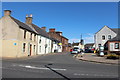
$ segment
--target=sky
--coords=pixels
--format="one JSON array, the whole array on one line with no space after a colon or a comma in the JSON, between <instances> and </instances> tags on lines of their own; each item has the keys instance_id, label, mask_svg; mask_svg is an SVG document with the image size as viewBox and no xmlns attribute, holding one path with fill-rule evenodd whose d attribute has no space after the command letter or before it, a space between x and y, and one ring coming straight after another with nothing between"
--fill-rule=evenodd
<instances>
[{"instance_id":1,"label":"sky","mask_svg":"<svg viewBox=\"0 0 120 80\"><path fill-rule=\"evenodd\" d=\"M82 39L84 39L84 42L87 43L93 43L94 41L94 34L106 25L111 28L118 28L118 3L116 2L3 2L2 5L2 17L3 15L3 11L6 10L11 10L12 12L11 16L23 22L25 22L25 18L26 14L30 15L31 13L33 16L33 23L40 27L45 26L47 27L47 31L49 31L49 28L56 28L56 31L62 31L64 36L69 39L69 42L79 42L81 38L81 33L82 35Z\"/></svg>"}]
</instances>

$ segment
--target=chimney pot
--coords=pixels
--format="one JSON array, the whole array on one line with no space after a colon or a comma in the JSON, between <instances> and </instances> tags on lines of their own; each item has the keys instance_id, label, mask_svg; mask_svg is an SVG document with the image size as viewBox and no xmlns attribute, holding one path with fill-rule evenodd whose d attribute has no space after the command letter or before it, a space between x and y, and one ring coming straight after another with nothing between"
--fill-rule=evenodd
<instances>
[{"instance_id":1,"label":"chimney pot","mask_svg":"<svg viewBox=\"0 0 120 80\"><path fill-rule=\"evenodd\" d=\"M10 16L11 14L11 10L4 10L4 16Z\"/></svg>"},{"instance_id":2,"label":"chimney pot","mask_svg":"<svg viewBox=\"0 0 120 80\"><path fill-rule=\"evenodd\" d=\"M28 17L28 14L25 16Z\"/></svg>"},{"instance_id":3,"label":"chimney pot","mask_svg":"<svg viewBox=\"0 0 120 80\"><path fill-rule=\"evenodd\" d=\"M34 15L30 14L30 18L31 17Z\"/></svg>"}]
</instances>

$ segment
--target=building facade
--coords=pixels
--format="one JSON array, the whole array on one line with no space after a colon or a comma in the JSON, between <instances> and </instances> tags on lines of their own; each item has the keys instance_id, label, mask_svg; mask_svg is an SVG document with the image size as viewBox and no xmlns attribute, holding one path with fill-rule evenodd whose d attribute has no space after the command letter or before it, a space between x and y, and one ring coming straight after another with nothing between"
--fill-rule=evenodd
<instances>
[{"instance_id":1,"label":"building facade","mask_svg":"<svg viewBox=\"0 0 120 80\"><path fill-rule=\"evenodd\" d=\"M55 31L55 28L51 28L51 30L50 28L48 33L50 36L51 37L61 42L59 43L58 47L59 45L59 50L62 52L68 52L69 51L68 46L68 39L61 34L63 33L59 31Z\"/></svg>"},{"instance_id":2,"label":"building facade","mask_svg":"<svg viewBox=\"0 0 120 80\"><path fill-rule=\"evenodd\" d=\"M114 30L116 29L112 29L107 26L104 26L103 28L96 33L95 34L94 39L95 37L95 49L99 49L99 46L104 46L105 43L109 40L113 38L117 35L117 31Z\"/></svg>"},{"instance_id":3,"label":"building facade","mask_svg":"<svg viewBox=\"0 0 120 80\"><path fill-rule=\"evenodd\" d=\"M99 50L100 45L101 46L105 46L104 47L105 52L109 53L110 52L117 51L115 50L119 51L119 49L117 49L113 48L117 45L119 46L119 40L118 36L120 36L119 32L120 34L120 28L110 28L107 26L105 26L95 34L95 49Z\"/></svg>"},{"instance_id":4,"label":"building facade","mask_svg":"<svg viewBox=\"0 0 120 80\"><path fill-rule=\"evenodd\" d=\"M106 52L109 53L115 53L119 55L120 55L120 35L118 35L112 39L107 41L105 46L106 48Z\"/></svg>"},{"instance_id":5,"label":"building facade","mask_svg":"<svg viewBox=\"0 0 120 80\"><path fill-rule=\"evenodd\" d=\"M1 48L0 50L2 50L1 56L2 57L19 57L30 56L35 55L37 54L36 50L38 49L36 49L37 43L37 37L33 36L38 34L29 27L29 26L22 22L16 19L11 16L11 12L10 10L6 10L4 11L4 15L0 20L0 25L1 25L0 27L2 27L2 49Z\"/></svg>"},{"instance_id":6,"label":"building facade","mask_svg":"<svg viewBox=\"0 0 120 80\"><path fill-rule=\"evenodd\" d=\"M26 24L30 27L36 32L38 33L37 38L37 54L44 54L51 53L51 45L52 41L49 36L47 32L46 31L46 27L43 27L41 28L36 25L32 23L32 19L33 19L32 15L28 16L27 14L26 19Z\"/></svg>"}]
</instances>

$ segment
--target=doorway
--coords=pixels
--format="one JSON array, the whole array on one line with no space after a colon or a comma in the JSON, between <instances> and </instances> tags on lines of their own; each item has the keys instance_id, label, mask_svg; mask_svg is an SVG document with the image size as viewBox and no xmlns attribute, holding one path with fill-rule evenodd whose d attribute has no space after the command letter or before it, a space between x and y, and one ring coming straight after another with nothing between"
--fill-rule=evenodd
<instances>
[{"instance_id":1,"label":"doorway","mask_svg":"<svg viewBox=\"0 0 120 80\"><path fill-rule=\"evenodd\" d=\"M28 56L31 56L32 52L32 45L30 43L30 55Z\"/></svg>"}]
</instances>

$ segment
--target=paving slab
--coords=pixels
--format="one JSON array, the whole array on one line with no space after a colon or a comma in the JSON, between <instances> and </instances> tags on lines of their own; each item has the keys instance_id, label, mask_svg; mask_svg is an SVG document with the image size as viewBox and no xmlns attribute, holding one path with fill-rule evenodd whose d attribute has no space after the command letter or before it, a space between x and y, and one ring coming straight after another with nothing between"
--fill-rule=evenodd
<instances>
[{"instance_id":1,"label":"paving slab","mask_svg":"<svg viewBox=\"0 0 120 80\"><path fill-rule=\"evenodd\" d=\"M119 60L120 59L114 59L116 60L112 59L107 59L104 57L97 56L95 53L84 53L82 57L81 56L80 54L76 55L75 57L79 60L87 61L100 63L113 64L117 64L118 66Z\"/></svg>"}]
</instances>

